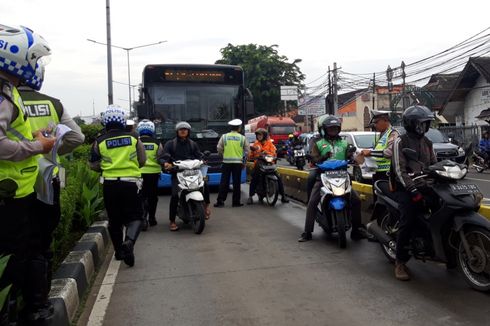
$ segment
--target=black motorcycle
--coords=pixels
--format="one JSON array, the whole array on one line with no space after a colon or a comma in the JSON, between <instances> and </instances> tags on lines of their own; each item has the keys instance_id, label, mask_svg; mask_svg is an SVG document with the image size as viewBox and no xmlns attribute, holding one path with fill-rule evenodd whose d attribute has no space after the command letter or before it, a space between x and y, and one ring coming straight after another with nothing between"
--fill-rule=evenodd
<instances>
[{"instance_id":1,"label":"black motorcycle","mask_svg":"<svg viewBox=\"0 0 490 326\"><path fill-rule=\"evenodd\" d=\"M297 170L303 170L306 163L306 156L305 151L303 145L295 145L288 151L288 155L287 159L290 165L295 166L299 169Z\"/></svg>"},{"instance_id":2,"label":"black motorcycle","mask_svg":"<svg viewBox=\"0 0 490 326\"><path fill-rule=\"evenodd\" d=\"M428 260L446 263L448 268L457 267L461 270L467 283L473 288L480 291L490 291L490 222L478 213L483 196L476 185L456 182L463 178L467 172L467 167L448 160L444 160L431 166L422 174L412 177L415 183L423 183L432 189L432 194L417 219L410 242L409 251L414 258L424 261ZM396 259L396 242L399 225L400 213L398 203L389 188L388 181L379 180L374 185L378 199L375 205L373 216L378 217L366 226L370 232L377 238L386 257L393 263ZM410 149L403 149L405 156L410 159L416 156L416 152Z\"/></svg>"},{"instance_id":3,"label":"black motorcycle","mask_svg":"<svg viewBox=\"0 0 490 326\"><path fill-rule=\"evenodd\" d=\"M276 174L277 167L276 164L276 157L268 154L263 154L257 158L257 167L258 179L256 188L256 192L259 198L260 203L265 198L268 205L273 206L275 205L278 199L279 191L278 182L278 178Z\"/></svg>"},{"instance_id":4,"label":"black motorcycle","mask_svg":"<svg viewBox=\"0 0 490 326\"><path fill-rule=\"evenodd\" d=\"M476 151L473 154L473 166L478 173L481 173L490 168L490 164L488 159L485 159L485 155L480 152Z\"/></svg>"}]
</instances>

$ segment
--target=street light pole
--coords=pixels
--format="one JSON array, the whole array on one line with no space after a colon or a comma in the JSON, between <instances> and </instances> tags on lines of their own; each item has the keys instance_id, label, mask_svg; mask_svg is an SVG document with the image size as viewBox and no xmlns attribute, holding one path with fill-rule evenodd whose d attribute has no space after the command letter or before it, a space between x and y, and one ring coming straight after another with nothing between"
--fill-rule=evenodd
<instances>
[{"instance_id":1,"label":"street light pole","mask_svg":"<svg viewBox=\"0 0 490 326\"><path fill-rule=\"evenodd\" d=\"M123 47L106 43L99 42L91 39L87 39L87 41L98 44L103 45L107 45L109 49L111 47L112 47L124 50L127 52L127 58L128 80L128 90L129 106L129 110L130 116L132 111L131 92L131 85L130 62L130 57L129 52L132 50L145 47L156 45L167 42L166 40L148 44L131 47ZM111 97L110 99L112 100L112 64L111 62L110 82ZM109 41L109 37L108 35L108 39ZM109 103L112 104L112 102Z\"/></svg>"},{"instance_id":2,"label":"street light pole","mask_svg":"<svg viewBox=\"0 0 490 326\"><path fill-rule=\"evenodd\" d=\"M111 41L111 37L110 14L110 0L106 0L106 18L107 40L107 58L108 80L108 103L109 105L113 104L113 95L112 72L112 64Z\"/></svg>"}]
</instances>

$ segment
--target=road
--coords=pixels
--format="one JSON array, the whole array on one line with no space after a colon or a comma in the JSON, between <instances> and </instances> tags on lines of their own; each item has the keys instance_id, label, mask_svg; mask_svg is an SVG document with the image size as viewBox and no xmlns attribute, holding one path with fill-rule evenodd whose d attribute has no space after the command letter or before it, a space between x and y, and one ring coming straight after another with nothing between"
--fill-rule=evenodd
<instances>
[{"instance_id":1,"label":"road","mask_svg":"<svg viewBox=\"0 0 490 326\"><path fill-rule=\"evenodd\" d=\"M183 228L178 232L170 233L167 227L168 196L161 196L158 209L158 226L141 235L136 246L136 264L132 269L114 261L110 263L116 274L106 277L106 286L113 290L104 320L104 325L337 325L490 325L490 295L471 290L456 271L447 272L443 265L413 261L409 265L414 275L411 282L401 282L394 279L393 266L389 264L376 243L362 242L349 242L347 250L338 249L335 243L326 239L319 227L315 232L313 241L306 243L296 242L304 224L305 207L296 203L280 204L274 208L257 205L238 208L227 207L213 210L212 217L202 235L194 235L190 229ZM102 296L106 303L109 293Z\"/></svg>"}]
</instances>

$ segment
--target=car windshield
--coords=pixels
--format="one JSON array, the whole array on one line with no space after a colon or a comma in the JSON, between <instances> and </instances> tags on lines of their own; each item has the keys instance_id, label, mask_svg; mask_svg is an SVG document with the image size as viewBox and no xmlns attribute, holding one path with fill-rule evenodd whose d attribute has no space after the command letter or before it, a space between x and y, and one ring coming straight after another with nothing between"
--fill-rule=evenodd
<instances>
[{"instance_id":1,"label":"car windshield","mask_svg":"<svg viewBox=\"0 0 490 326\"><path fill-rule=\"evenodd\" d=\"M288 126L289 125L285 125L281 126L271 126L270 129L272 134L281 135L286 135L291 134L295 132L295 127L294 125Z\"/></svg>"},{"instance_id":2,"label":"car windshield","mask_svg":"<svg viewBox=\"0 0 490 326\"><path fill-rule=\"evenodd\" d=\"M375 146L375 133L371 134L359 135L356 135L354 136L357 147L362 148L374 148Z\"/></svg>"},{"instance_id":3,"label":"car windshield","mask_svg":"<svg viewBox=\"0 0 490 326\"><path fill-rule=\"evenodd\" d=\"M440 132L439 130L430 128L426 135L426 137L433 143L444 143L448 142L448 140L445 135Z\"/></svg>"}]
</instances>

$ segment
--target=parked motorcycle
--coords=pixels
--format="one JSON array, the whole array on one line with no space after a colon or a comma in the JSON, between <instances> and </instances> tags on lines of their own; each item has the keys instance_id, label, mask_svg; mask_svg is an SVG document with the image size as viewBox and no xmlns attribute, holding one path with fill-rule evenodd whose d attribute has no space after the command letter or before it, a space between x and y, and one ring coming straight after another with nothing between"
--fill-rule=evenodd
<instances>
[{"instance_id":1,"label":"parked motorcycle","mask_svg":"<svg viewBox=\"0 0 490 326\"><path fill-rule=\"evenodd\" d=\"M481 173L490 168L490 165L489 160L486 160L483 154L477 151L474 151L473 156L473 166L478 173Z\"/></svg>"},{"instance_id":2,"label":"parked motorcycle","mask_svg":"<svg viewBox=\"0 0 490 326\"><path fill-rule=\"evenodd\" d=\"M467 173L466 166L448 160L444 160L429 167L422 175L412 176L417 185L421 181L431 188L433 195L427 200L427 204L423 212L416 217L416 222L409 246L410 253L414 258L424 261L428 260L446 263L448 268L458 267L462 272L467 283L473 288L480 291L490 291L490 222L478 213L483 196L476 185L458 183ZM373 216L379 216L367 225L367 230L377 238L386 257L393 263L396 259L396 241L399 228L400 213L398 203L389 188L388 181L381 180L376 182L374 186L378 199L375 205ZM407 158L416 156L416 152L410 149L404 149L403 152Z\"/></svg>"},{"instance_id":3,"label":"parked motorcycle","mask_svg":"<svg viewBox=\"0 0 490 326\"><path fill-rule=\"evenodd\" d=\"M322 183L321 194L321 199L317 209L316 221L328 235L336 232L338 235L338 244L340 248L345 248L347 244L346 232L351 228L351 214L349 202L352 188L350 178L347 171L348 161L342 160L329 160L317 165L321 172L320 177Z\"/></svg>"},{"instance_id":4,"label":"parked motorcycle","mask_svg":"<svg viewBox=\"0 0 490 326\"><path fill-rule=\"evenodd\" d=\"M278 182L278 178L276 174L277 167L276 164L276 157L268 154L263 154L257 158L257 162L258 168L257 173L259 173L258 180L256 188L256 192L259 198L260 203L265 198L268 205L273 206L275 205L278 199L279 191Z\"/></svg>"},{"instance_id":5,"label":"parked motorcycle","mask_svg":"<svg viewBox=\"0 0 490 326\"><path fill-rule=\"evenodd\" d=\"M176 173L178 184L178 194L179 198L177 212L177 216L186 224L190 224L196 234L200 234L203 232L205 225L205 206L203 194L204 180L201 170L201 166L205 163L201 160L182 160L182 161L173 161L173 168Z\"/></svg>"}]
</instances>

